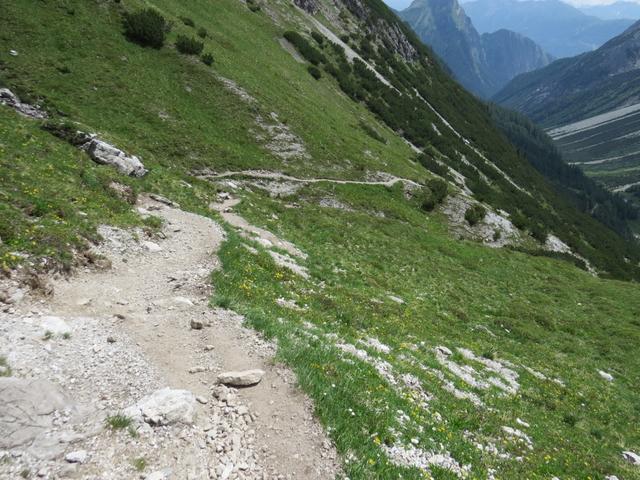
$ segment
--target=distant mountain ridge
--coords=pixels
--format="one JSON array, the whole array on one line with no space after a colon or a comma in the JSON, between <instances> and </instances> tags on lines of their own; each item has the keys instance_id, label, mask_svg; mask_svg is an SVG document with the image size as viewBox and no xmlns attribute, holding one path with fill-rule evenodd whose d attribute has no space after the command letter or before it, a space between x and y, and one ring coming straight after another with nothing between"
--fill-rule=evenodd
<instances>
[{"instance_id":1,"label":"distant mountain ridge","mask_svg":"<svg viewBox=\"0 0 640 480\"><path fill-rule=\"evenodd\" d=\"M517 77L495 96L494 100L507 107L516 109L546 127L567 160L582 167L585 172L598 179L611 190L623 191L640 184L640 20L622 34L614 38L595 51L572 58L559 60L543 69ZM633 200L640 205L640 197Z\"/></svg>"},{"instance_id":2,"label":"distant mountain ridge","mask_svg":"<svg viewBox=\"0 0 640 480\"><path fill-rule=\"evenodd\" d=\"M531 40L517 33L503 29L494 32L480 35L463 9L456 0L416 0L406 9L398 13L414 30L423 41L432 47L452 71L458 81L468 89L481 96L487 97L496 92L510 80L518 74L540 68L550 63L553 59Z\"/></svg>"},{"instance_id":3,"label":"distant mountain ridge","mask_svg":"<svg viewBox=\"0 0 640 480\"><path fill-rule=\"evenodd\" d=\"M524 113L534 120L548 126L552 126L572 122L640 101L640 21L634 24L622 34L612 39L594 52L589 52L573 58L559 60L540 70L521 75L512 80L501 92L493 97L496 102Z\"/></svg>"},{"instance_id":4,"label":"distant mountain ridge","mask_svg":"<svg viewBox=\"0 0 640 480\"><path fill-rule=\"evenodd\" d=\"M531 39L542 47L548 53L558 58L574 56L586 52L594 50L632 25L635 20L622 18L606 20L588 15L582 11L559 0L477 0L464 4L464 9L479 32L493 32L500 29L512 30Z\"/></svg>"},{"instance_id":5,"label":"distant mountain ridge","mask_svg":"<svg viewBox=\"0 0 640 480\"><path fill-rule=\"evenodd\" d=\"M602 5L584 6L579 8L583 13L603 19L607 20L612 19L640 19L640 4L635 2L625 1L620 1L607 5Z\"/></svg>"}]
</instances>

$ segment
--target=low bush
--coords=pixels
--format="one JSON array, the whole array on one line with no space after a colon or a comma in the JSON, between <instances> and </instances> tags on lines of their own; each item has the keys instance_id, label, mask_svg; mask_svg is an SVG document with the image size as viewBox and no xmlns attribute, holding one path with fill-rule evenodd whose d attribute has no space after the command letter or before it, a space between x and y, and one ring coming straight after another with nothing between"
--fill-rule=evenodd
<instances>
[{"instance_id":1,"label":"low bush","mask_svg":"<svg viewBox=\"0 0 640 480\"><path fill-rule=\"evenodd\" d=\"M208 34L208 32L204 27L200 27L197 31L197 35L201 38L207 38Z\"/></svg>"},{"instance_id":2,"label":"low bush","mask_svg":"<svg viewBox=\"0 0 640 480\"><path fill-rule=\"evenodd\" d=\"M421 202L421 208L426 211L430 211L432 210L443 201L447 194L447 183L439 179L431 179L423 188L421 194L422 195Z\"/></svg>"},{"instance_id":3,"label":"low bush","mask_svg":"<svg viewBox=\"0 0 640 480\"><path fill-rule=\"evenodd\" d=\"M486 214L486 208L479 204L476 204L471 206L466 210L465 215L465 219L469 225L474 226L479 222L483 220Z\"/></svg>"},{"instance_id":4,"label":"low bush","mask_svg":"<svg viewBox=\"0 0 640 480\"><path fill-rule=\"evenodd\" d=\"M313 65L309 65L307 69L311 76L318 80L322 77L322 73L321 72L317 67Z\"/></svg>"},{"instance_id":5,"label":"low bush","mask_svg":"<svg viewBox=\"0 0 640 480\"><path fill-rule=\"evenodd\" d=\"M261 10L261 6L260 5L257 1L253 0L247 0L247 5L250 11L255 12L257 12Z\"/></svg>"},{"instance_id":6,"label":"low bush","mask_svg":"<svg viewBox=\"0 0 640 480\"><path fill-rule=\"evenodd\" d=\"M191 27L195 27L195 23L194 20L188 17L183 16L179 16L180 20L187 26Z\"/></svg>"},{"instance_id":7,"label":"low bush","mask_svg":"<svg viewBox=\"0 0 640 480\"><path fill-rule=\"evenodd\" d=\"M192 37L188 37L184 35L179 35L176 40L175 45L179 52L188 55L199 55L202 51L204 47L204 43Z\"/></svg>"},{"instance_id":8,"label":"low bush","mask_svg":"<svg viewBox=\"0 0 640 480\"><path fill-rule=\"evenodd\" d=\"M318 32L314 31L312 31L311 34L312 37L316 42L319 46L324 46L324 42L325 38L323 35Z\"/></svg>"},{"instance_id":9,"label":"low bush","mask_svg":"<svg viewBox=\"0 0 640 480\"><path fill-rule=\"evenodd\" d=\"M314 47L300 34L294 31L286 31L283 35L286 40L293 44L302 56L311 63L316 66L321 63L325 63L326 59L323 54Z\"/></svg>"},{"instance_id":10,"label":"low bush","mask_svg":"<svg viewBox=\"0 0 640 480\"><path fill-rule=\"evenodd\" d=\"M206 53L201 56L201 58L202 62L207 65L210 66L212 65L214 61L214 57L210 53Z\"/></svg>"},{"instance_id":11,"label":"low bush","mask_svg":"<svg viewBox=\"0 0 640 480\"><path fill-rule=\"evenodd\" d=\"M133 13L124 13L123 23L125 36L130 40L141 45L158 49L162 47L169 29L169 25L163 16L154 9L149 8Z\"/></svg>"}]
</instances>

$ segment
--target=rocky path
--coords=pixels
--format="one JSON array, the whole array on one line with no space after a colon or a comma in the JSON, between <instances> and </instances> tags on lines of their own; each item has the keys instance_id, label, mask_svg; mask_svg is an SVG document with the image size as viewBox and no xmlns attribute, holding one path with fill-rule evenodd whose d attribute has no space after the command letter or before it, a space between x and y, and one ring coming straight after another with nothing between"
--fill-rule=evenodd
<instances>
[{"instance_id":1,"label":"rocky path","mask_svg":"<svg viewBox=\"0 0 640 480\"><path fill-rule=\"evenodd\" d=\"M103 272L84 272L68 281L56 281L54 298L40 303L26 301L0 316L0 353L6 356L13 376L0 379L0 400L33 407L0 412L0 478L37 478L134 479L235 479L274 478L333 479L338 471L335 450L312 415L310 402L295 388L293 373L271 361L276 348L242 325L242 318L232 312L209 307L209 272L218 267L216 253L225 235L218 224L145 197L138 211L163 218L165 239L136 241L130 233L106 228L101 231L106 240L100 249L112 262L112 268ZM240 389L216 385L216 377L225 370L262 369L264 376L256 386ZM123 429L108 428L106 420L122 411L135 420ZM26 417L39 419L36 426Z\"/></svg>"},{"instance_id":2,"label":"rocky path","mask_svg":"<svg viewBox=\"0 0 640 480\"><path fill-rule=\"evenodd\" d=\"M358 185L373 185L392 186L399 182L416 187L421 187L421 184L412 180L398 177L387 173L379 172L380 179L372 180L346 180L326 178L300 178L277 172L258 170L247 170L243 171L230 171L219 173L207 172L203 172L198 175L201 178L212 180L217 180L236 177L247 177L257 179L283 181L306 184L317 183L351 184Z\"/></svg>"}]
</instances>

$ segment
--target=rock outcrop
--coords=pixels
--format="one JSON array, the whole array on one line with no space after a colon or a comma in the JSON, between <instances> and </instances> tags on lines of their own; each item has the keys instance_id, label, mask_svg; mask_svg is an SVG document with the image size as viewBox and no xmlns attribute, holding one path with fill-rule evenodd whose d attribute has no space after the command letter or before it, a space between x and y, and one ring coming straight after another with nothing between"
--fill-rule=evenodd
<instances>
[{"instance_id":1,"label":"rock outcrop","mask_svg":"<svg viewBox=\"0 0 640 480\"><path fill-rule=\"evenodd\" d=\"M190 391L167 388L162 388L143 398L135 405L124 410L123 414L133 419L133 421L139 424L146 423L156 426L170 425L178 423L189 425L193 423L196 409L196 400L194 395Z\"/></svg>"},{"instance_id":2,"label":"rock outcrop","mask_svg":"<svg viewBox=\"0 0 640 480\"><path fill-rule=\"evenodd\" d=\"M24 116L35 119L47 119L47 114L42 110L36 106L21 102L19 98L10 90L6 88L0 88L0 103L8 106Z\"/></svg>"},{"instance_id":3,"label":"rock outcrop","mask_svg":"<svg viewBox=\"0 0 640 480\"><path fill-rule=\"evenodd\" d=\"M96 138L93 138L82 147L96 163L113 166L120 172L128 176L141 177L148 172L139 158L133 155L129 155L114 146Z\"/></svg>"}]
</instances>

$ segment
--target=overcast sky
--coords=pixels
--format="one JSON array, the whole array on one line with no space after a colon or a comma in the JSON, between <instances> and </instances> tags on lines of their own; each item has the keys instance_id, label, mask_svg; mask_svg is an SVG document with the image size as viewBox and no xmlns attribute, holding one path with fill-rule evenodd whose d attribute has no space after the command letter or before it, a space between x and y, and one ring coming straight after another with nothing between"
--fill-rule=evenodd
<instances>
[{"instance_id":1,"label":"overcast sky","mask_svg":"<svg viewBox=\"0 0 640 480\"><path fill-rule=\"evenodd\" d=\"M599 5L614 3L615 0L563 0L567 3L576 6ZM384 0L386 4L393 8L397 10L401 10L407 7L411 4L413 0ZM459 3L464 3L467 1L473 1L471 0L459 0ZM640 0L626 0L629 1L635 1L635 3L640 3Z\"/></svg>"}]
</instances>

